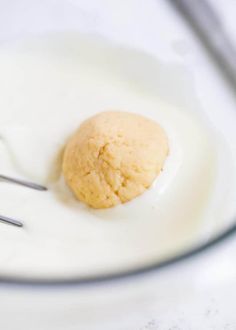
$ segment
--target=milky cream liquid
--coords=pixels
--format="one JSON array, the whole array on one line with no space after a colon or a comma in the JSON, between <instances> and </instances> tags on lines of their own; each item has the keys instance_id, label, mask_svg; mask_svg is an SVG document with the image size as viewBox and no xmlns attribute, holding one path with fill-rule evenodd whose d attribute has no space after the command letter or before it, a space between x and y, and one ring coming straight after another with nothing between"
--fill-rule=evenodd
<instances>
[{"instance_id":1,"label":"milky cream liquid","mask_svg":"<svg viewBox=\"0 0 236 330\"><path fill-rule=\"evenodd\" d=\"M0 48L0 173L31 180L49 187L48 192L39 192L0 182L0 214L21 219L25 225L21 229L0 224L0 275L34 278L66 278L124 271L153 263L182 252L207 238L213 229L222 219L228 199L228 186L230 175L222 181L222 172L230 172L227 164L230 158L224 150L224 166L219 158L220 138L197 111L168 101L173 93L178 94L178 82L173 89L167 82L175 79L177 72L173 66L163 65L147 55L115 47L103 41L71 34L41 37ZM163 170L151 188L141 196L128 203L106 210L94 210L76 200L65 185L60 170L63 147L70 136L83 120L99 112L111 109L138 113L155 120L166 130L170 145L170 153ZM226 203L218 203L219 193Z\"/></svg>"}]
</instances>

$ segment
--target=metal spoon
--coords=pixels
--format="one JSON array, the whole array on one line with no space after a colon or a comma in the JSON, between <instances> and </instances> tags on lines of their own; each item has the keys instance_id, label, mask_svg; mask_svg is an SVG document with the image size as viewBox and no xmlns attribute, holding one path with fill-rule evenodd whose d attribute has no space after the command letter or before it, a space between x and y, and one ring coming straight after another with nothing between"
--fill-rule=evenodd
<instances>
[{"instance_id":1,"label":"metal spoon","mask_svg":"<svg viewBox=\"0 0 236 330\"><path fill-rule=\"evenodd\" d=\"M48 189L44 186L40 185L30 182L18 179L3 175L0 175L0 181L4 181L10 183L16 184L29 188L40 191L45 191ZM19 227L23 227L23 223L20 221L16 219L7 217L2 215L0 215L0 222L1 222Z\"/></svg>"},{"instance_id":2,"label":"metal spoon","mask_svg":"<svg viewBox=\"0 0 236 330\"><path fill-rule=\"evenodd\" d=\"M234 94L236 93L236 49L221 21L220 17L207 0L169 0L178 10L191 26L210 53L215 60L233 90Z\"/></svg>"},{"instance_id":3,"label":"metal spoon","mask_svg":"<svg viewBox=\"0 0 236 330\"><path fill-rule=\"evenodd\" d=\"M0 222L1 222L12 225L19 227L23 227L23 223L15 219L7 217L0 215Z\"/></svg>"},{"instance_id":4,"label":"metal spoon","mask_svg":"<svg viewBox=\"0 0 236 330\"><path fill-rule=\"evenodd\" d=\"M16 184L27 187L28 188L35 189L33 190L46 191L47 189L47 188L41 185L40 185L30 182L18 179L9 177L4 175L0 175L0 181L5 181L7 182Z\"/></svg>"}]
</instances>

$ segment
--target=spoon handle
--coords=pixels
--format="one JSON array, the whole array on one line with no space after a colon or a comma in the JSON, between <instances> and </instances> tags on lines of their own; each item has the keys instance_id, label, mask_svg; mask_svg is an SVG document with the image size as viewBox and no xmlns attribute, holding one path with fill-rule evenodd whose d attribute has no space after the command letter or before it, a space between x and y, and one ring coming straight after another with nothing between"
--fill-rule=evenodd
<instances>
[{"instance_id":1,"label":"spoon handle","mask_svg":"<svg viewBox=\"0 0 236 330\"><path fill-rule=\"evenodd\" d=\"M41 191L46 191L47 189L46 187L30 182L22 180L9 177L4 175L0 175L0 180L5 181L11 183L17 184L29 188Z\"/></svg>"},{"instance_id":2,"label":"spoon handle","mask_svg":"<svg viewBox=\"0 0 236 330\"><path fill-rule=\"evenodd\" d=\"M208 2L207 0L169 0L179 11L190 24L205 46L211 54L215 60L221 70L235 92L236 92L236 50L220 19L219 15L216 12Z\"/></svg>"},{"instance_id":3,"label":"spoon handle","mask_svg":"<svg viewBox=\"0 0 236 330\"><path fill-rule=\"evenodd\" d=\"M23 223L22 223L19 221L15 219L7 217L0 215L0 221L5 223L8 224L13 225L19 227L23 227Z\"/></svg>"}]
</instances>

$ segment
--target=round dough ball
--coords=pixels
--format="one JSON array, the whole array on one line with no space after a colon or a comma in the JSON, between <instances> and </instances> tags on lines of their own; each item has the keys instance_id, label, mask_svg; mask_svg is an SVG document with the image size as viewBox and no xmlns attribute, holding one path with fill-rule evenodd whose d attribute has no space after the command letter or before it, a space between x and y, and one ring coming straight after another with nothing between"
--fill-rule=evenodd
<instances>
[{"instance_id":1,"label":"round dough ball","mask_svg":"<svg viewBox=\"0 0 236 330\"><path fill-rule=\"evenodd\" d=\"M113 112L104 112L94 116L83 123L69 141L65 149L63 164L63 171L66 182L79 200L84 202L94 208L108 208L131 200L145 191L152 183L163 167L164 162L168 154L168 142L167 137L163 129L155 122L136 114L111 111Z\"/></svg>"}]
</instances>

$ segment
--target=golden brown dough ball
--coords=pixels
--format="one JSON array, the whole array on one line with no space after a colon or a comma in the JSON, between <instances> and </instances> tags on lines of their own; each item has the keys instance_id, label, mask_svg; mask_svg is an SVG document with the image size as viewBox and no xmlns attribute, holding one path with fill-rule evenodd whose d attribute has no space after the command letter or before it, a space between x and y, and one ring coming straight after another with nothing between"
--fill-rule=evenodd
<instances>
[{"instance_id":1,"label":"golden brown dough ball","mask_svg":"<svg viewBox=\"0 0 236 330\"><path fill-rule=\"evenodd\" d=\"M65 149L63 164L63 171L66 182L79 200L94 208L108 208L131 200L142 193L151 186L156 177L162 169L166 158L168 154L168 139L163 129L155 122L140 115L123 112L110 111L98 114L87 120L83 123L69 141Z\"/></svg>"}]
</instances>

